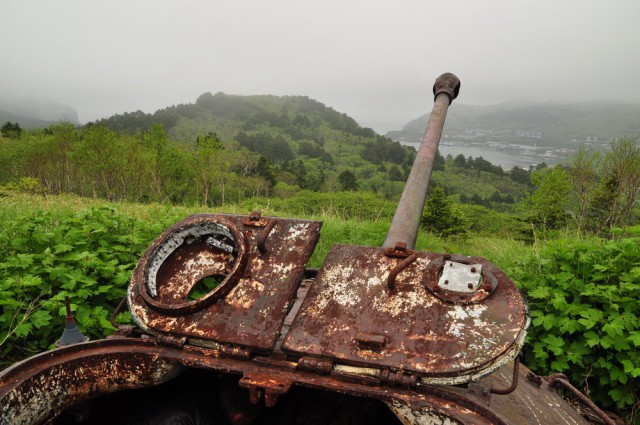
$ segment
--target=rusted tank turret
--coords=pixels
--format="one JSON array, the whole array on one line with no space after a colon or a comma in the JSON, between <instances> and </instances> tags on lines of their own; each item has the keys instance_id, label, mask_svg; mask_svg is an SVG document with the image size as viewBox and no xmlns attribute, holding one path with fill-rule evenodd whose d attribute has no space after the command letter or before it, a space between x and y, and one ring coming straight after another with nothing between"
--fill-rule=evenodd
<instances>
[{"instance_id":1,"label":"rusted tank turret","mask_svg":"<svg viewBox=\"0 0 640 425\"><path fill-rule=\"evenodd\" d=\"M312 423L423 424L584 424L588 421L553 390L556 385L572 388L562 376L539 378L517 362L530 321L525 300L511 280L485 258L414 251L420 217L447 109L459 92L460 82L453 74L443 74L434 85L435 104L422 143L383 247L335 245L318 271L305 269L319 236L322 222L251 215L195 214L175 224L154 241L137 264L126 298L135 326L122 326L110 338L62 347L34 356L0 373L0 424L58 424L119 423L142 424L214 423L233 424ZM606 423L614 423L592 404L588 407Z\"/></svg>"}]
</instances>

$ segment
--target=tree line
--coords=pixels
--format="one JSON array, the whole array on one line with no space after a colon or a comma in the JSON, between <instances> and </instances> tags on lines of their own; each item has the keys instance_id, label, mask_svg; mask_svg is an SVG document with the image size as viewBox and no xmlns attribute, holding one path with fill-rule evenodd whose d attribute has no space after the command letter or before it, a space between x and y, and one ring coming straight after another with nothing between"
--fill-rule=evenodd
<instances>
[{"instance_id":1,"label":"tree line","mask_svg":"<svg viewBox=\"0 0 640 425\"><path fill-rule=\"evenodd\" d=\"M236 201L245 197L268 195L273 182L270 164L260 155L252 152L235 143L222 143L214 133L199 136L193 145L171 143L161 124L155 124L147 131L134 135L118 134L100 125L90 125L80 131L68 122L52 126L40 133L25 135L19 138L3 139L0 151L0 184L16 185L31 191L54 194L71 193L81 196L138 202L168 202L178 204L197 203L207 205Z\"/></svg>"},{"instance_id":2,"label":"tree line","mask_svg":"<svg viewBox=\"0 0 640 425\"><path fill-rule=\"evenodd\" d=\"M0 185L12 185L28 191L53 194L72 193L80 196L139 202L169 202L175 204L219 205L239 202L248 197L291 196L300 190L323 191L371 191L389 200L400 194L413 158L405 148L380 136L359 144L333 140L334 152L344 146L340 158L336 158L324 149L328 141L292 140L274 131L255 132L240 130L232 140L223 140L214 132L200 133L192 144L172 142L162 124L158 123L134 134L118 133L99 124L90 124L79 130L70 123L61 123L40 131L25 131L8 122L2 128L3 137L0 146ZM640 149L635 140L625 138L613 141L606 152L581 148L567 164L553 167L540 166L527 170L515 167L507 171L481 158L447 157L437 154L431 191L439 186L443 191L433 203L456 202L481 206L515 215L544 231L565 228L605 235L617 227L635 224L638 218L638 198L640 194ZM306 107L317 107L316 103L302 101ZM450 222L439 212L441 223ZM458 213L453 221L464 221ZM344 165L350 161L354 164L350 167Z\"/></svg>"},{"instance_id":3,"label":"tree line","mask_svg":"<svg viewBox=\"0 0 640 425\"><path fill-rule=\"evenodd\" d=\"M52 194L72 193L80 196L137 202L165 202L180 204L220 205L239 202L248 197L288 196L300 190L324 191L347 190L371 190L373 185L365 182L362 176L391 185L395 181L403 181L408 171L406 163L412 158L409 151L398 144L388 141L376 144L381 150L397 152L393 159L403 163L402 172L397 165L379 163L374 176L367 162L349 167L339 163L316 142L306 140L294 141L274 132L266 131L248 133L242 130L232 140L222 140L214 131L198 135L193 143L171 141L161 122L151 125L149 129L132 134L114 131L100 124L89 124L80 130L70 123L59 123L43 130L32 130L26 133L10 133L0 140L0 184L32 192ZM367 145L345 144L345 155L352 155L363 149L370 149ZM389 194L394 195L400 192L396 186Z\"/></svg>"},{"instance_id":4,"label":"tree line","mask_svg":"<svg viewBox=\"0 0 640 425\"><path fill-rule=\"evenodd\" d=\"M568 164L536 171L532 175L532 180L535 190L528 199L527 205L531 208L532 220L545 230L567 227L604 236L611 234L613 229L636 224L639 216L638 203L640 192L640 147L633 138L621 138L611 142L609 150L605 152L581 147Z\"/></svg>"},{"instance_id":5,"label":"tree line","mask_svg":"<svg viewBox=\"0 0 640 425\"><path fill-rule=\"evenodd\" d=\"M531 239L535 230L547 235L562 229L575 231L580 234L588 234L610 237L616 233L616 229L636 225L640 217L640 147L634 139L622 138L611 142L608 150L595 150L582 146L567 163L549 167L543 163L527 170L516 167L506 171L481 158L466 158L462 155L445 158L443 175L435 173L422 220L423 226L433 232L445 237L465 234L469 229L468 205L504 212L511 215L529 228L523 239ZM472 186L479 181L489 179L492 183L484 193L479 192L482 185ZM506 184L511 180L515 185Z\"/></svg>"}]
</instances>

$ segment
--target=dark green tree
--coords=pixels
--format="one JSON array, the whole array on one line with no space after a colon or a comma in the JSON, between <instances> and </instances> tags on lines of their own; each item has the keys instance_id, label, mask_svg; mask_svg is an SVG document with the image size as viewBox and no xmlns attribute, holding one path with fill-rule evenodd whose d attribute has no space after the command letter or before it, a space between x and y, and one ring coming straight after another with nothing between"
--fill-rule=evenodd
<instances>
[{"instance_id":1,"label":"dark green tree","mask_svg":"<svg viewBox=\"0 0 640 425\"><path fill-rule=\"evenodd\" d=\"M590 231L594 233L603 235L608 233L611 227L611 223L613 219L613 211L616 204L616 194L619 190L619 185L614 174L609 174L601 181L592 197L587 209L586 216L586 228Z\"/></svg>"},{"instance_id":2,"label":"dark green tree","mask_svg":"<svg viewBox=\"0 0 640 425\"><path fill-rule=\"evenodd\" d=\"M23 130L17 122L13 123L7 121L1 128L0 132L4 137L16 139L20 137L23 131Z\"/></svg>"},{"instance_id":3,"label":"dark green tree","mask_svg":"<svg viewBox=\"0 0 640 425\"><path fill-rule=\"evenodd\" d=\"M536 216L538 223L545 229L556 229L566 224L569 196L572 189L570 178L568 174L563 168L557 166L552 168L545 168L540 171L534 171L532 175L532 181L536 188L535 192L531 196L532 208Z\"/></svg>"},{"instance_id":4,"label":"dark green tree","mask_svg":"<svg viewBox=\"0 0 640 425\"><path fill-rule=\"evenodd\" d=\"M343 191L358 191L358 183L357 178L350 170L345 170L339 174L338 179Z\"/></svg>"},{"instance_id":5,"label":"dark green tree","mask_svg":"<svg viewBox=\"0 0 640 425\"><path fill-rule=\"evenodd\" d=\"M255 170L255 174L263 178L268 182L271 187L275 186L276 182L276 178L271 165L266 157L260 154Z\"/></svg>"},{"instance_id":6,"label":"dark green tree","mask_svg":"<svg viewBox=\"0 0 640 425\"><path fill-rule=\"evenodd\" d=\"M403 181L405 180L403 175L397 165L394 165L390 167L389 172L389 179L392 181Z\"/></svg>"},{"instance_id":7,"label":"dark green tree","mask_svg":"<svg viewBox=\"0 0 640 425\"><path fill-rule=\"evenodd\" d=\"M518 183L529 185L531 185L531 173L526 170L516 166L514 166L507 174L512 180Z\"/></svg>"},{"instance_id":8,"label":"dark green tree","mask_svg":"<svg viewBox=\"0 0 640 425\"><path fill-rule=\"evenodd\" d=\"M428 196L422 216L421 221L422 227L429 231L444 237L449 237L455 235L461 235L467 233L467 221L461 210L454 204L441 187L435 187Z\"/></svg>"},{"instance_id":9,"label":"dark green tree","mask_svg":"<svg viewBox=\"0 0 640 425\"><path fill-rule=\"evenodd\" d=\"M456 167L465 168L466 166L466 158L461 153L454 158L454 164Z\"/></svg>"}]
</instances>

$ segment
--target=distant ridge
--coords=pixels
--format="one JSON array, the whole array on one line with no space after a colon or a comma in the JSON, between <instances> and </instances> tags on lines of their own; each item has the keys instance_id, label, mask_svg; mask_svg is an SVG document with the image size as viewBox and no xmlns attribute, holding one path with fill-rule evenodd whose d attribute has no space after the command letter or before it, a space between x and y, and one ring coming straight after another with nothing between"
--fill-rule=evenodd
<instances>
[{"instance_id":1,"label":"distant ridge","mask_svg":"<svg viewBox=\"0 0 640 425\"><path fill-rule=\"evenodd\" d=\"M33 118L27 117L19 116L0 110L0 125L4 125L5 122L18 123L22 129L42 128L46 128L57 122L41 120Z\"/></svg>"},{"instance_id":2,"label":"distant ridge","mask_svg":"<svg viewBox=\"0 0 640 425\"><path fill-rule=\"evenodd\" d=\"M79 124L78 115L77 111L70 106L52 102L48 102L19 99L12 99L0 98L0 122L4 123L8 121L12 122L17 122L22 128L43 128L62 121L71 122L75 124Z\"/></svg>"},{"instance_id":3,"label":"distant ridge","mask_svg":"<svg viewBox=\"0 0 640 425\"><path fill-rule=\"evenodd\" d=\"M583 103L553 103L549 102L529 103L518 102L484 106L467 105L458 103L449 109L444 133L462 133L468 130L494 130L498 131L509 130L514 131L518 130L541 133L543 143L552 146L571 146L573 140L580 141L590 139L607 140L612 138L640 136L640 103L587 102ZM413 142L420 141L428 120L428 114L408 122L402 130L389 132L385 135L394 140Z\"/></svg>"}]
</instances>

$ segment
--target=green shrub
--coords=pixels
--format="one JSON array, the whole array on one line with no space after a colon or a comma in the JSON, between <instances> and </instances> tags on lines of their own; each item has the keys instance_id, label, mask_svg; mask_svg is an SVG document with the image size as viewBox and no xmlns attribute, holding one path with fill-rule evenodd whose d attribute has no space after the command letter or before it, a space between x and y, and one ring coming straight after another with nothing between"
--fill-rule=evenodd
<instances>
[{"instance_id":1,"label":"green shrub","mask_svg":"<svg viewBox=\"0 0 640 425\"><path fill-rule=\"evenodd\" d=\"M507 238L523 239L521 235L528 230L528 225L517 218L514 214L499 212L485 206L468 204L459 204L460 209L468 221L470 230L473 234L480 235L501 236Z\"/></svg>"},{"instance_id":2,"label":"green shrub","mask_svg":"<svg viewBox=\"0 0 640 425\"><path fill-rule=\"evenodd\" d=\"M421 217L421 224L424 229L437 235L446 238L453 236L465 236L468 231L468 221L464 213L458 204L453 203L450 197L445 194L444 190L440 187L435 187L427 199Z\"/></svg>"},{"instance_id":3,"label":"green shrub","mask_svg":"<svg viewBox=\"0 0 640 425\"><path fill-rule=\"evenodd\" d=\"M83 210L73 215L59 215L38 209L30 214L3 221L3 227L0 231L0 347L3 366L51 347L62 333L65 313L64 300L66 296L70 297L74 314L84 333L92 338L101 338L114 330L108 319L114 307L122 299L138 258L154 238L167 226L166 222L143 222L120 213L113 207L103 206Z\"/></svg>"},{"instance_id":4,"label":"green shrub","mask_svg":"<svg viewBox=\"0 0 640 425\"><path fill-rule=\"evenodd\" d=\"M525 348L526 364L538 373L545 374L560 372L565 374L598 404L607 409L616 408L621 411L637 411L640 405L640 302L640 238L634 236L610 241L592 238L587 240L559 240L551 242L537 255L533 256L512 272L512 276L519 284L527 296L533 324Z\"/></svg>"}]
</instances>

